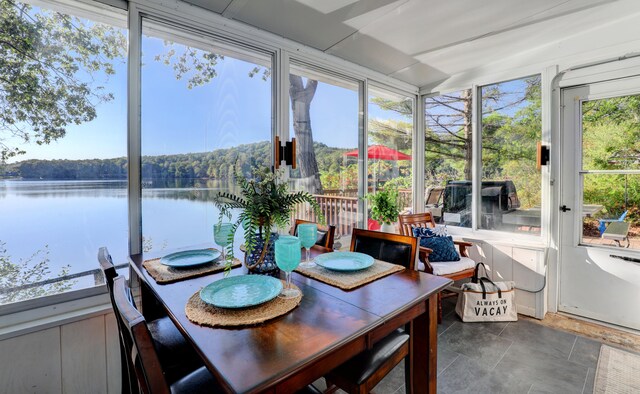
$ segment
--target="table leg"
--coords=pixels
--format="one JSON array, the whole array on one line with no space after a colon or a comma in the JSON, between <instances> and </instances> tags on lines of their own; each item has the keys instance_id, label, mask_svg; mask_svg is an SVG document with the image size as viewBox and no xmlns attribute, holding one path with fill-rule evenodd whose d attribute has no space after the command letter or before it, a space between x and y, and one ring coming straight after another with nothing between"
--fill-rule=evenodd
<instances>
[{"instance_id":1,"label":"table leg","mask_svg":"<svg viewBox=\"0 0 640 394\"><path fill-rule=\"evenodd\" d=\"M410 372L412 376L412 387L406 392L420 394L424 393L435 394L437 389L437 313L438 295L436 293L428 298L427 303L427 311L412 321L410 358L413 365Z\"/></svg>"}]
</instances>

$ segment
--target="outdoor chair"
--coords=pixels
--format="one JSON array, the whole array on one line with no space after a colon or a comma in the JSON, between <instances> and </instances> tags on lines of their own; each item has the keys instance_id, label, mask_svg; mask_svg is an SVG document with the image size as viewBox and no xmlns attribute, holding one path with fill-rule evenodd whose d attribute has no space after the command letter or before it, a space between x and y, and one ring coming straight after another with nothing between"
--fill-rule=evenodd
<instances>
[{"instance_id":1,"label":"outdoor chair","mask_svg":"<svg viewBox=\"0 0 640 394\"><path fill-rule=\"evenodd\" d=\"M600 233L600 236L602 236L606 230L609 223L616 222L623 222L626 217L628 213L627 209L619 218L607 219L600 219L598 229Z\"/></svg>"},{"instance_id":2,"label":"outdoor chair","mask_svg":"<svg viewBox=\"0 0 640 394\"><path fill-rule=\"evenodd\" d=\"M613 240L619 247L623 247L622 246L621 242L627 240L627 248L630 247L630 242L628 235L630 224L625 222L624 221L628 213L627 209L620 217L616 219L600 219L598 228L602 239Z\"/></svg>"},{"instance_id":3,"label":"outdoor chair","mask_svg":"<svg viewBox=\"0 0 640 394\"><path fill-rule=\"evenodd\" d=\"M201 359L170 319L166 316L149 321L147 325L151 335L151 339L159 357L168 381L172 382L195 370L203 365ZM122 370L122 393L138 393L138 387L133 366L128 364L122 334L126 328L125 323L116 313L116 318L120 334L120 339ZM110 296L114 312L116 307L114 297L114 279L117 275L112 259L106 247L100 247L98 254L98 258Z\"/></svg>"},{"instance_id":4,"label":"outdoor chair","mask_svg":"<svg viewBox=\"0 0 640 394\"><path fill-rule=\"evenodd\" d=\"M405 381L409 388L410 382L409 335L404 329L397 329L373 345L372 349L361 353L332 371L326 376L328 391L332 391L330 385L334 385L348 393L368 393L399 363L405 359ZM393 234L358 229L354 229L352 233L351 251L365 253L377 259L404 266L408 269L415 269L415 260L417 248L417 238Z\"/></svg>"},{"instance_id":5,"label":"outdoor chair","mask_svg":"<svg viewBox=\"0 0 640 394\"><path fill-rule=\"evenodd\" d=\"M454 241L454 244L458 246L458 252L461 260L453 262L429 262L429 255L433 250L423 247L419 247L419 260L418 269L431 274L445 277L455 281L470 278L473 276L476 263L469 256L466 248L474 245L464 241ZM413 236L413 228L418 227L435 228L436 226L433 215L429 212L406 215L399 215L399 225L401 234L408 236ZM438 322L442 323L442 298L447 297L456 296L457 292L446 292L448 294L438 293Z\"/></svg>"},{"instance_id":6,"label":"outdoor chair","mask_svg":"<svg viewBox=\"0 0 640 394\"><path fill-rule=\"evenodd\" d=\"M333 250L336 227L333 225L325 225L317 224L318 232L318 239L316 245L322 246L329 249ZM297 229L299 224L309 223L316 224L315 222L308 221L300 219L295 219L294 225L289 233L292 235L297 236Z\"/></svg>"}]
</instances>

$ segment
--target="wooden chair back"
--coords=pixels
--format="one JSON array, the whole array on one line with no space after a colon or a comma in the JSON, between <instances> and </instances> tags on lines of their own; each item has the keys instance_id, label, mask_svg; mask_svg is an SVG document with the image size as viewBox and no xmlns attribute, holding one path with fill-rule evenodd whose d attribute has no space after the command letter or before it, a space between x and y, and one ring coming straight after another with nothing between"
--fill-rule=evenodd
<instances>
[{"instance_id":1,"label":"wooden chair back","mask_svg":"<svg viewBox=\"0 0 640 394\"><path fill-rule=\"evenodd\" d=\"M291 235L297 235L297 229L299 224L309 223L313 224L317 224L318 232L318 239L316 245L322 246L329 249L333 250L334 241L336 228L334 225L323 225L313 222L300 219L295 219L294 227L291 232Z\"/></svg>"},{"instance_id":2,"label":"wooden chair back","mask_svg":"<svg viewBox=\"0 0 640 394\"><path fill-rule=\"evenodd\" d=\"M418 241L416 237L358 229L353 229L350 250L357 252L364 253L371 256L376 259L403 266L411 270L415 269L416 255L418 247Z\"/></svg>"},{"instance_id":3,"label":"wooden chair back","mask_svg":"<svg viewBox=\"0 0 640 394\"><path fill-rule=\"evenodd\" d=\"M408 214L403 215L399 215L399 225L401 234L408 236L413 236L413 227L435 228L436 226L433 216L429 211L424 213Z\"/></svg>"},{"instance_id":4,"label":"wooden chair back","mask_svg":"<svg viewBox=\"0 0 640 394\"><path fill-rule=\"evenodd\" d=\"M169 394L169 388L165 380L161 364L155 349L150 331L143 316L134 306L130 290L123 276L118 276L113 280L115 311L124 324L124 329L122 333L126 355L130 364L135 372L138 384L142 392L146 394Z\"/></svg>"},{"instance_id":5,"label":"wooden chair back","mask_svg":"<svg viewBox=\"0 0 640 394\"><path fill-rule=\"evenodd\" d=\"M139 393L138 386L132 369L126 356L126 350L123 336L124 324L117 311L115 315L119 333L119 340L120 346L122 385L121 390L123 394ZM107 248L102 246L98 252L98 259L105 281L109 293L112 306L115 313L116 309L114 295L114 280L117 276L117 272Z\"/></svg>"}]
</instances>

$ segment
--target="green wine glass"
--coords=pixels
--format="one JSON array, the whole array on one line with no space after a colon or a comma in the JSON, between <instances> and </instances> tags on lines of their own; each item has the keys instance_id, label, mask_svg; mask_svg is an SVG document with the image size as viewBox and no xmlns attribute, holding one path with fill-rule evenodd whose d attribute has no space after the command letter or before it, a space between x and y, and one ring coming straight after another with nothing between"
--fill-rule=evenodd
<instances>
[{"instance_id":1,"label":"green wine glass","mask_svg":"<svg viewBox=\"0 0 640 394\"><path fill-rule=\"evenodd\" d=\"M276 240L275 245L275 258L277 266L283 271L285 272L286 280L286 284L279 296L281 298L288 299L297 297L301 294L300 290L291 286L291 272L299 265L301 258L301 244L299 239L295 237L288 237Z\"/></svg>"},{"instance_id":2,"label":"green wine glass","mask_svg":"<svg viewBox=\"0 0 640 394\"><path fill-rule=\"evenodd\" d=\"M226 262L226 249L229 244L232 244L230 239L232 234L233 227L233 223L220 223L218 224L214 224L214 242L222 247L222 260Z\"/></svg>"},{"instance_id":3,"label":"green wine glass","mask_svg":"<svg viewBox=\"0 0 640 394\"><path fill-rule=\"evenodd\" d=\"M299 238L301 242L302 247L304 247L306 251L306 262L300 264L300 266L304 268L308 268L312 267L316 265L313 261L310 260L310 249L317 241L317 224L307 223L303 224L299 224L297 229Z\"/></svg>"}]
</instances>

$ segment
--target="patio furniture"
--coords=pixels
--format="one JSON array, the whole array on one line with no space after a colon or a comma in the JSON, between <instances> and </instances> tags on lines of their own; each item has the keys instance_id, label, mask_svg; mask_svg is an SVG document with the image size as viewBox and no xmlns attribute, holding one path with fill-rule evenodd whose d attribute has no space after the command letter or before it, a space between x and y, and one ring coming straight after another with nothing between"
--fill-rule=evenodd
<instances>
[{"instance_id":1,"label":"patio furniture","mask_svg":"<svg viewBox=\"0 0 640 394\"><path fill-rule=\"evenodd\" d=\"M201 359L169 318L165 316L149 321L147 324L151 333L151 339L157 352L167 380L172 382L203 366ZM119 338L122 370L122 393L136 393L138 385L136 380L134 367L127 362L125 343L121 333ZM106 283L114 310L116 306L114 298L114 279L117 273L111 257L106 247L100 247L98 254L98 258ZM116 319L120 333L126 329L125 323L116 313Z\"/></svg>"},{"instance_id":2,"label":"patio furniture","mask_svg":"<svg viewBox=\"0 0 640 394\"><path fill-rule=\"evenodd\" d=\"M458 246L460 258L460 261L452 262L438 262L430 263L428 257L431 249L423 247L419 247L419 270L432 274L440 276L456 281L473 277L476 262L471 259L468 254L466 248L474 245L464 241L454 241L454 244ZM402 235L413 236L413 227L421 227L436 228L433 215L429 212L399 216L399 226ZM438 293L438 323L442 322L442 297L458 296L456 292L449 292L446 294L441 293Z\"/></svg>"},{"instance_id":3,"label":"patio furniture","mask_svg":"<svg viewBox=\"0 0 640 394\"><path fill-rule=\"evenodd\" d=\"M397 329L389 334L373 346L372 350L367 350L330 372L327 376L327 383L331 382L346 392L351 394L368 393L399 363L404 359L406 364L409 364L409 336L404 329ZM393 234L358 229L354 229L352 234L351 251L359 252L367 254L374 258L403 266L411 270L415 270L415 259L417 247L416 238ZM409 384L409 376L406 371L410 371L410 366L405 366L405 378Z\"/></svg>"},{"instance_id":4,"label":"patio furniture","mask_svg":"<svg viewBox=\"0 0 640 394\"><path fill-rule=\"evenodd\" d=\"M628 235L630 224L626 222L620 221L614 221L609 224L606 228L604 232L601 236L603 239L612 240L616 242L619 247L623 247L622 246L621 242L627 240L627 248L630 247L630 241Z\"/></svg>"},{"instance_id":5,"label":"patio furniture","mask_svg":"<svg viewBox=\"0 0 640 394\"><path fill-rule=\"evenodd\" d=\"M430 212L434 218L440 220L442 216L442 198L444 187L436 186L437 187L432 187L427 190L425 198L425 211Z\"/></svg>"},{"instance_id":6,"label":"patio furniture","mask_svg":"<svg viewBox=\"0 0 640 394\"><path fill-rule=\"evenodd\" d=\"M606 230L608 226L608 223L621 222L623 222L626 217L628 213L627 209L619 218L607 219L600 219L598 229L600 233L601 238L602 237Z\"/></svg>"},{"instance_id":7,"label":"patio furniture","mask_svg":"<svg viewBox=\"0 0 640 394\"><path fill-rule=\"evenodd\" d=\"M287 315L258 325L228 329L203 327L190 321L185 314L185 306L196 290L224 277L223 272L165 285L157 284L142 266L143 261L158 256L151 253L130 255L133 279L137 277L143 282L141 297L155 299L177 325L204 360L206 367L216 376L226 392L256 393L261 392L292 392L304 387L375 344L400 327L409 326L411 363L409 369L410 385L415 393L436 393L437 327L436 317L437 305L437 292L450 284L450 280L411 270L405 270L376 280L353 290L347 291L293 272L293 281L304 293L299 306ZM311 251L316 255L327 250L314 246ZM230 275L242 275L242 269L234 269ZM196 245L200 250L211 245Z\"/></svg>"},{"instance_id":8,"label":"patio furniture","mask_svg":"<svg viewBox=\"0 0 640 394\"><path fill-rule=\"evenodd\" d=\"M323 236L316 241L316 245L322 246L326 248L333 249L335 233L336 227L332 225L322 225L318 224L317 231ZM297 229L299 224L310 223L317 224L317 223L310 221L299 219L295 219L294 225L289 233L292 235L297 235Z\"/></svg>"}]
</instances>

